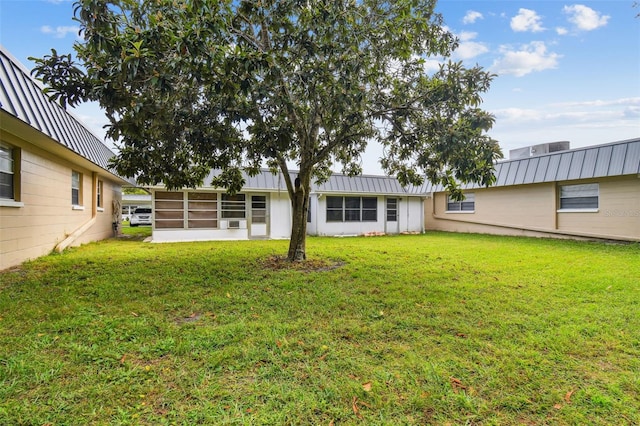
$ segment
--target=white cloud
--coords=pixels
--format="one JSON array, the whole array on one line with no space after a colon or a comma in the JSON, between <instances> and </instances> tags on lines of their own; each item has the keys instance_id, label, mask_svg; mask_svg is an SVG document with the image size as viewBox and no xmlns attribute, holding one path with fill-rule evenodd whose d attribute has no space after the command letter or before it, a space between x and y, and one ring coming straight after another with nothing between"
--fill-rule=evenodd
<instances>
[{"instance_id":1,"label":"white cloud","mask_svg":"<svg viewBox=\"0 0 640 426\"><path fill-rule=\"evenodd\" d=\"M528 9L520 8L518 14L511 19L511 27L513 31L520 32L524 32L528 31L535 32L540 32L545 30L541 22L541 18L535 11Z\"/></svg>"},{"instance_id":2,"label":"white cloud","mask_svg":"<svg viewBox=\"0 0 640 426\"><path fill-rule=\"evenodd\" d=\"M462 42L459 46L454 53L452 57L462 60L470 59L485 53L489 51L489 49L484 43L476 42Z\"/></svg>"},{"instance_id":3,"label":"white cloud","mask_svg":"<svg viewBox=\"0 0 640 426\"><path fill-rule=\"evenodd\" d=\"M640 115L639 98L624 98L604 101L600 100L542 105L538 108L511 108L489 109L496 117L496 121L489 135L498 140L505 154L511 149L549 141L570 140L572 148L605 143L637 137L640 126L638 119Z\"/></svg>"},{"instance_id":4,"label":"white cloud","mask_svg":"<svg viewBox=\"0 0 640 426\"><path fill-rule=\"evenodd\" d=\"M458 39L462 41L467 41L475 39L477 36L478 35L477 32L463 31L461 33L457 34Z\"/></svg>"},{"instance_id":5,"label":"white cloud","mask_svg":"<svg viewBox=\"0 0 640 426\"><path fill-rule=\"evenodd\" d=\"M53 29L51 26L45 25L40 28L41 32L48 35L52 35L56 38L64 38L69 33L73 33L77 37L79 30L79 26L59 26Z\"/></svg>"},{"instance_id":6,"label":"white cloud","mask_svg":"<svg viewBox=\"0 0 640 426\"><path fill-rule=\"evenodd\" d=\"M464 31L457 35L460 41L460 43L458 47L453 54L452 57L456 59L463 60L470 59L485 53L489 51L489 49L485 43L473 41L477 36L477 32L466 32Z\"/></svg>"},{"instance_id":7,"label":"white cloud","mask_svg":"<svg viewBox=\"0 0 640 426\"><path fill-rule=\"evenodd\" d=\"M625 106L640 106L640 97L631 97L629 98L623 98L611 100L596 100L592 101L570 102L565 102L552 104L551 106L556 107L560 107L564 108L571 107L595 107L616 106L620 105Z\"/></svg>"},{"instance_id":8,"label":"white cloud","mask_svg":"<svg viewBox=\"0 0 640 426\"><path fill-rule=\"evenodd\" d=\"M471 11L467 11L466 15L463 18L463 23L466 24L470 24L474 23L479 19L483 19L483 17L482 13L475 11L469 10Z\"/></svg>"},{"instance_id":9,"label":"white cloud","mask_svg":"<svg viewBox=\"0 0 640 426\"><path fill-rule=\"evenodd\" d=\"M630 106L625 109L623 114L625 118L636 119L640 118L640 106Z\"/></svg>"},{"instance_id":10,"label":"white cloud","mask_svg":"<svg viewBox=\"0 0 640 426\"><path fill-rule=\"evenodd\" d=\"M438 71L440 68L440 64L444 63L444 59L439 60L437 59L425 59L423 65L424 69L427 74L431 74Z\"/></svg>"},{"instance_id":11,"label":"white cloud","mask_svg":"<svg viewBox=\"0 0 640 426\"><path fill-rule=\"evenodd\" d=\"M568 31L566 28L562 27L557 27L556 29L556 33L559 35L565 35L569 32Z\"/></svg>"},{"instance_id":12,"label":"white cloud","mask_svg":"<svg viewBox=\"0 0 640 426\"><path fill-rule=\"evenodd\" d=\"M518 50L513 50L509 47L503 45L500 50L503 57L495 60L490 69L499 74L510 74L521 77L532 72L556 68L559 60L562 56L556 53L548 52L545 43L538 41L534 41L526 45L524 45Z\"/></svg>"},{"instance_id":13,"label":"white cloud","mask_svg":"<svg viewBox=\"0 0 640 426\"><path fill-rule=\"evenodd\" d=\"M586 31L590 31L606 25L610 17L606 15L602 15L598 12L586 6L578 4L568 6L564 6L563 11L565 14L569 15L568 21L575 25L578 30Z\"/></svg>"}]
</instances>

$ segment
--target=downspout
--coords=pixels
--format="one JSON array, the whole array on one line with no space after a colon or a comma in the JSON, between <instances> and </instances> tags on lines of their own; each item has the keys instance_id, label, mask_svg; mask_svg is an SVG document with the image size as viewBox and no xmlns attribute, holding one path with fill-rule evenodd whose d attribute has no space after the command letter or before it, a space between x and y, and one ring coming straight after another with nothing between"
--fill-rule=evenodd
<instances>
[{"instance_id":1,"label":"downspout","mask_svg":"<svg viewBox=\"0 0 640 426\"><path fill-rule=\"evenodd\" d=\"M97 172L92 172L92 193L91 197L92 213L90 219L82 225L69 235L62 241L55 246L54 251L59 253L63 251L67 248L97 222L97 196L96 192L98 176Z\"/></svg>"},{"instance_id":2,"label":"downspout","mask_svg":"<svg viewBox=\"0 0 640 426\"><path fill-rule=\"evenodd\" d=\"M426 222L425 211L425 205L427 198L428 197L421 197L421 202L420 206L421 214L421 232L423 235L426 231L426 227L425 220Z\"/></svg>"},{"instance_id":3,"label":"downspout","mask_svg":"<svg viewBox=\"0 0 640 426\"><path fill-rule=\"evenodd\" d=\"M410 232L410 217L409 213L410 207L410 200L408 196L406 198L406 231L407 233Z\"/></svg>"}]
</instances>

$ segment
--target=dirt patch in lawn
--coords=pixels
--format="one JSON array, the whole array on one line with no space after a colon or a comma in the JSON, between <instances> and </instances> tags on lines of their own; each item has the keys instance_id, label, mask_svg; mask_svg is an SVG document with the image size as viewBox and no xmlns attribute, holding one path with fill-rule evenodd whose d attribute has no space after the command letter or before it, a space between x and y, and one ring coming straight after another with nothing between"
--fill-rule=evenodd
<instances>
[{"instance_id":1,"label":"dirt patch in lawn","mask_svg":"<svg viewBox=\"0 0 640 426\"><path fill-rule=\"evenodd\" d=\"M264 269L271 270L295 270L303 272L321 272L334 270L344 265L346 262L327 259L310 259L302 261L298 261L294 262L290 261L285 257L272 255L262 260L261 265Z\"/></svg>"}]
</instances>

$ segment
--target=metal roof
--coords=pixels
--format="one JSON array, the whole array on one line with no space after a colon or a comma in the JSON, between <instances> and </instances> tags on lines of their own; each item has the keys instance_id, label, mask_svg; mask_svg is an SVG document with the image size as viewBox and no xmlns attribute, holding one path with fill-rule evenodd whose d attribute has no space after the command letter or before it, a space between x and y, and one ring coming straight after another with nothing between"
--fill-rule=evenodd
<instances>
[{"instance_id":1,"label":"metal roof","mask_svg":"<svg viewBox=\"0 0 640 426\"><path fill-rule=\"evenodd\" d=\"M4 111L43 133L55 141L100 167L114 174L108 167L108 160L115 155L101 140L79 122L76 118L55 102L50 101L43 92L41 84L31 77L28 70L0 44L0 108Z\"/></svg>"},{"instance_id":2,"label":"metal roof","mask_svg":"<svg viewBox=\"0 0 640 426\"><path fill-rule=\"evenodd\" d=\"M318 193L369 194L410 195L411 193L403 188L396 178L382 176L364 175L352 177L337 173L333 173L327 182L318 185L312 181L312 192ZM287 191L285 180L280 172L274 174L264 168L257 176L248 176L245 172L243 175L245 180L244 191L258 190L267 191ZM221 172L214 169L204 181L204 187L208 187L213 177ZM297 170L290 173L294 179L297 174Z\"/></svg>"},{"instance_id":3,"label":"metal roof","mask_svg":"<svg viewBox=\"0 0 640 426\"><path fill-rule=\"evenodd\" d=\"M351 177L341 174L332 174L327 182L319 185L312 184L312 189L314 192L329 193L351 193L374 194L409 194L394 177L366 175Z\"/></svg>"},{"instance_id":4,"label":"metal roof","mask_svg":"<svg viewBox=\"0 0 640 426\"><path fill-rule=\"evenodd\" d=\"M587 179L628 175L640 174L640 138L636 138L607 144L580 148L521 159L503 161L496 164L495 169L496 181L492 187ZM429 183L425 183L418 192L424 193L445 191L442 185L433 185ZM483 187L478 184L464 184L462 189L473 189Z\"/></svg>"},{"instance_id":5,"label":"metal roof","mask_svg":"<svg viewBox=\"0 0 640 426\"><path fill-rule=\"evenodd\" d=\"M640 174L640 138L581 148L521 159L504 161L496 164L495 169L496 182L492 186L494 187L586 179L626 175ZM432 192L444 191L443 186L426 183L420 186L403 187L395 177L366 175L350 177L343 174L333 173L327 182L318 185L312 182L312 193L405 195L422 196ZM244 175L245 180L244 191L286 191L286 185L281 173L272 174L269 170L264 169L256 176ZM204 187L209 187L211 180L220 171L212 171L205 180ZM482 188L479 184L470 183L461 185L463 189L471 189ZM292 178L298 174L294 170Z\"/></svg>"}]
</instances>

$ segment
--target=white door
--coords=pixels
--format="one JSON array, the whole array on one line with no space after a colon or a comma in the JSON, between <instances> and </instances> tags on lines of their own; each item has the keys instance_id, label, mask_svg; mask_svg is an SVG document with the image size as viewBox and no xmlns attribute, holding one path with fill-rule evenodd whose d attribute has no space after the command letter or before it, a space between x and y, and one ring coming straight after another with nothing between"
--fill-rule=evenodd
<instances>
[{"instance_id":1,"label":"white door","mask_svg":"<svg viewBox=\"0 0 640 426\"><path fill-rule=\"evenodd\" d=\"M267 238L269 234L268 230L267 197L266 195L251 195L251 208L249 222L249 238Z\"/></svg>"},{"instance_id":2,"label":"white door","mask_svg":"<svg viewBox=\"0 0 640 426\"><path fill-rule=\"evenodd\" d=\"M389 234L395 234L399 233L399 198L393 197L386 198L385 215L385 232Z\"/></svg>"}]
</instances>

